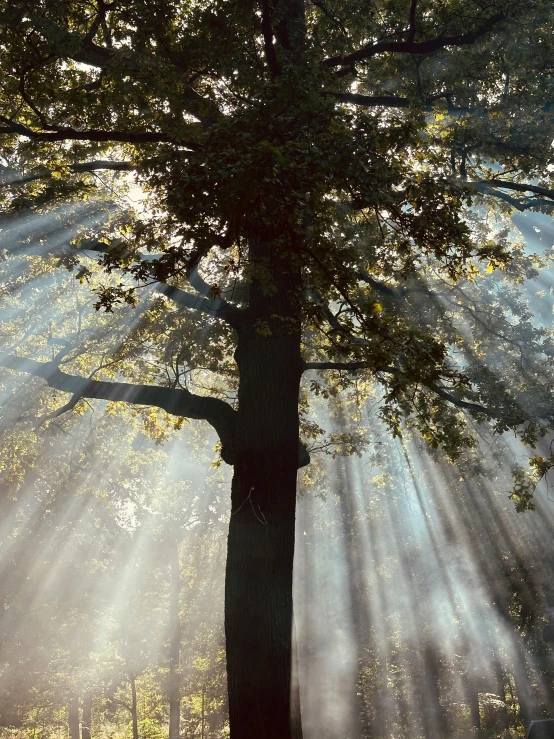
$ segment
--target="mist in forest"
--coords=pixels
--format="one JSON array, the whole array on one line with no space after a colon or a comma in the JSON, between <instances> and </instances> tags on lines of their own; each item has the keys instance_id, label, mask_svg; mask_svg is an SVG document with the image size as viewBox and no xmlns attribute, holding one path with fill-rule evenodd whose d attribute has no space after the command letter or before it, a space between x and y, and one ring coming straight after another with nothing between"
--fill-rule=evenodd
<instances>
[{"instance_id":1,"label":"mist in forest","mask_svg":"<svg viewBox=\"0 0 554 739\"><path fill-rule=\"evenodd\" d=\"M325 500L307 497L299 504L296 611L301 679L306 735L316 737L411 736L432 737L471 736L472 727L481 727L487 736L508 736L503 732L552 712L550 647L542 639L553 605L550 574L552 559L554 510L545 490L536 493L537 510L525 515L517 514L507 496L511 485L509 455L505 457L506 471L497 470L493 479L465 480L455 468L437 464L422 449L397 443L397 461L392 483L382 485L381 470L364 457L337 462Z\"/></svg>"},{"instance_id":2,"label":"mist in forest","mask_svg":"<svg viewBox=\"0 0 554 739\"><path fill-rule=\"evenodd\" d=\"M542 481L534 493L535 510L520 514L508 496L513 487L512 470L515 464L524 464L531 451L507 434L497 439L481 434L473 460L458 467L441 460L417 441L390 440L373 404L367 403L361 412L363 426L369 428L372 442L367 454L326 461L323 494L300 498L297 537L295 617L298 638L304 729L309 737L396 737L521 736L532 719L554 717L553 669L554 625L554 593L551 574L554 560L554 497L551 478ZM512 221L525 240L527 253L542 253L554 245L551 217L541 214L517 214ZM524 286L538 326L552 324L552 276L548 270L542 270ZM337 433L357 422L340 413L317 422ZM540 443L544 453L549 447L549 438Z\"/></svg>"},{"instance_id":3,"label":"mist in forest","mask_svg":"<svg viewBox=\"0 0 554 739\"><path fill-rule=\"evenodd\" d=\"M38 728L41 737L66 735L87 727L96 736L156 739L166 735L174 686L179 685L182 737L212 739L227 736L223 611L226 528L229 518L230 469L216 462L215 435L199 422L183 423L134 407L119 415L109 402L84 403L58 414L68 397L44 388L42 381L2 370L0 394L1 411L0 648L0 733L13 737ZM294 600L298 671L304 732L306 739L422 738L520 736L531 718L554 716L553 667L549 628L554 628L554 507L547 484L536 490L536 511L518 514L509 498L512 464L528 453L511 439L482 437L473 457L459 468L434 457L414 438L391 440L376 410L376 403L367 401L353 420L339 407L332 414L316 406L314 420L332 434L360 424L369 429L369 447L358 457L314 455L315 483L300 482ZM4 260L1 351L27 350L56 360L68 335L87 342L97 365L73 355L72 370L86 376L108 367L119 347L138 332L156 289L145 292L135 309L123 309L97 326L92 294L70 274L28 265L42 251L36 247ZM58 228L53 216L14 223L2 232L5 247L15 239L29 243L37 229ZM533 251L552 246L545 222L527 217L517 224ZM544 291L539 318L552 313L548 273L540 273L531 291ZM55 237L61 246L75 235L63 231ZM97 347L111 336L107 354Z\"/></svg>"}]
</instances>

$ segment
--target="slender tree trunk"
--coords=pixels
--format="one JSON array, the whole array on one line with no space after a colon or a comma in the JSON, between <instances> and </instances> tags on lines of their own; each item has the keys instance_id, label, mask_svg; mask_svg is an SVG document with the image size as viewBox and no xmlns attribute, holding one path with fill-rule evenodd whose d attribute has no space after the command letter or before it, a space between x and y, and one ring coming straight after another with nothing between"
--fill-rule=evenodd
<instances>
[{"instance_id":1,"label":"slender tree trunk","mask_svg":"<svg viewBox=\"0 0 554 739\"><path fill-rule=\"evenodd\" d=\"M170 569L170 643L169 666L169 739L179 739L180 729L180 678L179 673L181 633L180 618L180 571L178 542L172 546Z\"/></svg>"},{"instance_id":2,"label":"slender tree trunk","mask_svg":"<svg viewBox=\"0 0 554 739\"><path fill-rule=\"evenodd\" d=\"M139 739L138 724L137 698L136 687L136 677L134 673L130 673L131 697L131 703L132 725L132 733L133 739Z\"/></svg>"},{"instance_id":3,"label":"slender tree trunk","mask_svg":"<svg viewBox=\"0 0 554 739\"><path fill-rule=\"evenodd\" d=\"M428 736L435 736L441 739L448 735L448 727L446 714L440 700L440 660L435 646L431 644L427 644L424 649L423 659L424 663L425 673L424 679L425 683L425 692L427 721L430 728Z\"/></svg>"},{"instance_id":4,"label":"slender tree trunk","mask_svg":"<svg viewBox=\"0 0 554 739\"><path fill-rule=\"evenodd\" d=\"M509 723L508 700L506 692L506 675L498 653L498 649L496 647L493 652L493 657L494 661L493 666L495 676L496 688L497 693L505 705L500 710L500 718L501 728L506 731L509 729Z\"/></svg>"},{"instance_id":5,"label":"slender tree trunk","mask_svg":"<svg viewBox=\"0 0 554 739\"><path fill-rule=\"evenodd\" d=\"M293 739L302 739L302 731L301 710L298 654L297 631L293 611L292 632L292 656L291 679L291 732Z\"/></svg>"},{"instance_id":6,"label":"slender tree trunk","mask_svg":"<svg viewBox=\"0 0 554 739\"><path fill-rule=\"evenodd\" d=\"M201 724L201 739L205 739L205 686L203 683L202 688L202 704L201 709L202 707Z\"/></svg>"},{"instance_id":7,"label":"slender tree trunk","mask_svg":"<svg viewBox=\"0 0 554 739\"><path fill-rule=\"evenodd\" d=\"M89 690L84 694L83 699L82 724L81 731L81 739L91 739L91 726L92 704L92 694Z\"/></svg>"},{"instance_id":8,"label":"slender tree trunk","mask_svg":"<svg viewBox=\"0 0 554 739\"><path fill-rule=\"evenodd\" d=\"M232 487L232 511L229 530L225 596L225 623L231 739L291 739L292 597L297 472L298 464L298 396L301 371L300 336L294 298L298 282L290 267L291 260L278 259L258 243L251 248L250 258L268 265L275 258L272 274L277 282L277 289L268 293L254 281L250 291L250 327L240 332L235 356L240 373L234 473ZM294 739L300 737L300 728L295 726Z\"/></svg>"},{"instance_id":9,"label":"slender tree trunk","mask_svg":"<svg viewBox=\"0 0 554 739\"><path fill-rule=\"evenodd\" d=\"M79 702L78 695L72 695L68 704L68 721L69 735L70 739L80 739L79 732Z\"/></svg>"},{"instance_id":10,"label":"slender tree trunk","mask_svg":"<svg viewBox=\"0 0 554 739\"><path fill-rule=\"evenodd\" d=\"M526 674L521 674L516 668L514 671L514 679L517 695L520 711L520 717L526 729L532 720L540 718L540 715L535 698L529 685Z\"/></svg>"},{"instance_id":11,"label":"slender tree trunk","mask_svg":"<svg viewBox=\"0 0 554 739\"><path fill-rule=\"evenodd\" d=\"M481 736L481 721L480 714L479 693L475 680L470 677L468 683L468 693L470 713L471 735L477 737Z\"/></svg>"}]
</instances>

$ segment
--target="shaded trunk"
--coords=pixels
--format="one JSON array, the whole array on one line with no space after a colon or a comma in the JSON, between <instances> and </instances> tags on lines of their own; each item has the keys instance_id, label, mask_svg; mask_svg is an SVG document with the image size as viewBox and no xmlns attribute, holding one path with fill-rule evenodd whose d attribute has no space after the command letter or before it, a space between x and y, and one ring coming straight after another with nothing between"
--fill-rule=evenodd
<instances>
[{"instance_id":1,"label":"shaded trunk","mask_svg":"<svg viewBox=\"0 0 554 739\"><path fill-rule=\"evenodd\" d=\"M68 726L70 739L80 739L79 733L79 701L78 696L75 694L71 696L68 705Z\"/></svg>"},{"instance_id":2,"label":"shaded trunk","mask_svg":"<svg viewBox=\"0 0 554 739\"><path fill-rule=\"evenodd\" d=\"M480 737L481 729L480 707L479 700L479 692L475 681L470 678L468 686L468 694L470 713L471 736Z\"/></svg>"},{"instance_id":3,"label":"shaded trunk","mask_svg":"<svg viewBox=\"0 0 554 739\"><path fill-rule=\"evenodd\" d=\"M201 739L205 739L205 686L203 683L202 688L202 695L201 716Z\"/></svg>"},{"instance_id":4,"label":"shaded trunk","mask_svg":"<svg viewBox=\"0 0 554 739\"><path fill-rule=\"evenodd\" d=\"M180 574L178 545L176 542L172 547L170 567L170 643L169 666L169 739L179 739L180 729L180 679L179 672L181 631L179 609L180 611Z\"/></svg>"},{"instance_id":5,"label":"shaded trunk","mask_svg":"<svg viewBox=\"0 0 554 739\"><path fill-rule=\"evenodd\" d=\"M92 703L92 693L88 691L84 694L83 699L82 724L81 731L81 739L91 739L91 725Z\"/></svg>"},{"instance_id":6,"label":"shaded trunk","mask_svg":"<svg viewBox=\"0 0 554 739\"><path fill-rule=\"evenodd\" d=\"M520 649L519 660L515 663L513 672L514 680L520 711L521 720L526 728L532 720L537 719L541 717L533 691L526 670L525 658Z\"/></svg>"},{"instance_id":7,"label":"shaded trunk","mask_svg":"<svg viewBox=\"0 0 554 739\"><path fill-rule=\"evenodd\" d=\"M553 667L548 647L539 644L534 653L535 667L540 677L538 681L537 702L540 716L554 716L554 680Z\"/></svg>"},{"instance_id":8,"label":"shaded trunk","mask_svg":"<svg viewBox=\"0 0 554 739\"><path fill-rule=\"evenodd\" d=\"M426 722L429 728L427 735L429 737L434 736L440 739L449 735L447 718L446 713L440 701L440 676L441 668L439 656L434 645L428 644L424 648L423 660L424 664L425 702Z\"/></svg>"},{"instance_id":9,"label":"shaded trunk","mask_svg":"<svg viewBox=\"0 0 554 739\"><path fill-rule=\"evenodd\" d=\"M499 722L502 730L507 731L509 727L508 696L507 698L506 687L507 678L503 667L500 661L500 657L495 646L494 653L494 661L493 665L496 685L496 692L505 704L499 712Z\"/></svg>"},{"instance_id":10,"label":"shaded trunk","mask_svg":"<svg viewBox=\"0 0 554 739\"><path fill-rule=\"evenodd\" d=\"M138 724L137 700L136 685L136 677L133 672L130 675L131 697L132 730L132 735L133 739L139 739Z\"/></svg>"},{"instance_id":11,"label":"shaded trunk","mask_svg":"<svg viewBox=\"0 0 554 739\"><path fill-rule=\"evenodd\" d=\"M251 317L250 328L240 333L235 356L240 374L235 463L232 487L232 511L229 528L225 597L225 620L230 726L232 739L299 739L302 732L295 719L294 736L291 727L292 614L292 596L297 472L298 464L298 396L301 371L300 336L296 323L294 288L299 283L285 261L277 259L278 265L273 270L278 289L269 297L256 282L251 288L249 306ZM251 247L250 258L268 266L273 255L262 244ZM265 331L257 330L263 324Z\"/></svg>"}]
</instances>

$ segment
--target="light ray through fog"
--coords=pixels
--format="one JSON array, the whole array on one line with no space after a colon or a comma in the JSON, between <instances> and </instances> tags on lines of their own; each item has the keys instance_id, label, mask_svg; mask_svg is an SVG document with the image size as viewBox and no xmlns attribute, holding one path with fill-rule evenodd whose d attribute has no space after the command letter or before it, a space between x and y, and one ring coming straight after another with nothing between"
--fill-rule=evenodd
<instances>
[{"instance_id":1,"label":"light ray through fog","mask_svg":"<svg viewBox=\"0 0 554 739\"><path fill-rule=\"evenodd\" d=\"M409 451L411 473L407 479L395 481L407 487L410 504L392 488L385 497L366 478L363 460L349 458L343 465L336 465L332 494L325 503L307 495L301 502L298 528L297 585L296 597L301 658L301 680L308 735L332 738L366 736L355 724L360 698L372 711L370 736L395 736L407 706L412 723L410 736L444 738L449 721L467 721L463 714L448 716L449 704L469 706L471 682L462 678L475 673L486 689L479 692L498 696L498 670L514 674L522 692L532 693L534 657L526 651L525 642L516 631L498 599L510 597L498 589L498 568L507 556L522 564L524 555L531 570L538 565L520 551L522 537L539 534L543 540L552 542L554 525L553 514L530 521L517 515L508 499L509 473L492 494L482 481L474 492L468 482L462 501L457 496L453 468L442 468L411 445ZM460 678L449 688L448 703L434 684L429 659L440 665L459 663ZM321 506L332 521L327 532L312 524ZM334 720L338 697L327 703L338 682L339 701L347 701ZM392 661L402 665L400 684ZM485 508L489 511L486 524L480 519ZM350 595L343 590L349 581L353 587ZM343 721L350 708L352 722ZM314 625L314 598L318 615Z\"/></svg>"},{"instance_id":2,"label":"light ray through fog","mask_svg":"<svg viewBox=\"0 0 554 739\"><path fill-rule=\"evenodd\" d=\"M325 504L307 495L300 503L296 581L296 599L301 649L301 678L308 735L328 738L409 736L445 738L463 725L468 732L481 721L480 713L496 701L499 722L507 722L506 692L512 679L521 705L523 723L539 716L545 705L554 706L550 688L544 681L545 662L530 650L525 624L514 626L514 608L533 609L532 600L545 600L535 571L552 556L554 512L540 501L538 521L517 515L508 497L514 460L524 461L530 452L505 438L503 451L488 462L489 477L461 478L453 466L438 464L414 444L395 446L405 461L400 465L389 458L387 466L392 478L383 497L377 468L371 483L368 479L366 459L327 464L330 496ZM512 567L523 580L533 572L533 579L510 593ZM374 441L382 432L380 420L371 414L367 422ZM439 686L441 669L453 674L447 697ZM330 522L324 532L314 522L322 505ZM318 423L339 433L349 424L333 422L329 416ZM456 318L456 328L469 341L472 337L470 325ZM330 581L337 584L341 607L328 590ZM360 702L367 707L363 721L359 724ZM523 605L514 605L513 598L522 599ZM487 458L487 447L482 447L483 460ZM319 618L314 620L314 599Z\"/></svg>"},{"instance_id":3,"label":"light ray through fog","mask_svg":"<svg viewBox=\"0 0 554 739\"><path fill-rule=\"evenodd\" d=\"M26 639L33 629L34 614L56 597L69 610L82 608L83 592L92 601L101 594L105 603L106 619L100 619L93 630L95 640L101 643L109 638L111 624L120 622L129 606L128 595L138 588L144 575L138 563L142 560L144 569L152 558L147 551L152 535L151 525L140 526L129 541L131 532L123 529L116 536L114 557L123 560L120 582L106 594L104 580L86 569L85 563L98 561L94 520L101 521L107 513L105 502L99 501L116 479L120 461L113 454L109 465L99 456L87 475L75 474L69 464L67 481L53 479L51 483L58 486L58 499L50 500L34 484L27 484L9 510L1 528L2 552L2 568L13 567L14 557L19 559L27 577L18 584L12 580L14 602L24 603L26 615L10 628L14 640ZM75 349L79 350L75 308L63 300L66 283L72 276L41 275L31 280L16 282L28 267L28 258L8 257L6 274L17 284L10 292L15 303L2 311L4 322L24 321L27 342L21 345L21 336L17 344L21 353L33 355L32 338L50 334L53 325L77 337ZM50 241L33 251L48 253L51 248L67 243L77 233L68 228L47 230L51 218L38 217L3 232L3 244L11 245L10 239L40 232ZM120 337L111 352L118 351L148 308L156 286L150 286L141 291L141 301L135 309L126 311L114 324ZM5 409L29 383L29 377L10 375L6 377L2 401ZM96 412L96 416L76 451L77 456L85 454L91 431L101 422L103 402ZM104 329L95 322L82 336L89 342L101 337ZM45 453L50 455L65 454L68 446L54 441L47 444ZM158 635L153 635L153 650L162 651L166 626L164 622ZM84 318L85 322L94 314L93 306L87 305ZM17 429L17 419L10 412L4 423L15 422ZM81 224L89 209L80 208ZM96 215L91 215L89 226L99 221ZM14 347L9 342L2 347L4 351ZM37 296L46 297L45 301L37 302ZM74 573L78 573L79 583L77 588ZM40 547L32 546L34 541L40 541ZM88 287L80 289L85 296ZM23 307L16 308L15 300Z\"/></svg>"},{"instance_id":4,"label":"light ray through fog","mask_svg":"<svg viewBox=\"0 0 554 739\"><path fill-rule=\"evenodd\" d=\"M374 738L444 739L462 727L469 732L481 706L496 699L500 718L507 712L506 694L513 684L530 717L540 701L549 703L549 687L541 679L541 666L526 637L525 628L514 629L514 612L541 597L540 558L551 561L554 530L554 510L541 493L537 496L539 524L517 516L507 498L512 457L523 458L526 450L509 441L496 479L461 480L453 467L437 464L414 443L393 442L381 467L368 456L337 461L327 466L327 501L308 493L300 502L298 517L295 598L305 739L349 739ZM190 571L201 572L205 583L199 593L197 574L184 584L182 606L184 673L192 682L206 679L194 666L200 652L193 645L195 633L221 633L224 545L215 552L201 547L201 525L217 526L228 514L226 501L213 503L213 490L206 485L207 467L184 458L183 434L171 440L157 458L151 442L138 434L132 449L150 456L149 469L128 467L129 479L136 479L135 494L121 482L120 458L133 456L113 424L110 458L99 445L94 464L83 470L64 461L66 477L52 478L56 496L36 482L25 485L0 527L0 577L8 573L14 601L25 605L27 615L9 626L13 640L25 640L35 627L36 614L59 599L79 624L66 640L68 650L118 650L128 672L145 664L167 664L168 600L167 531L179 529L181 561L191 561ZM25 307L8 306L1 315L8 322L20 321L33 336L44 335L53 323L59 329L72 325L74 308L58 302L64 284L48 274L17 284L10 296ZM71 454L83 458L102 435L105 404L96 404L93 418L88 411ZM114 354L132 334L150 302L155 286L147 287L136 310L126 312L112 325L119 338L110 349ZM9 421L14 423L17 401L28 380L9 375L0 403ZM42 435L43 455L67 454L66 438ZM102 526L108 528L115 570L102 573ZM153 608L147 598L150 578L160 569L165 590ZM317 420L331 432L343 432L349 421L321 414ZM185 472L188 482L179 507L171 496L171 481L182 480ZM373 410L366 415L374 439L387 434ZM27 579L19 583L10 569L19 557ZM147 621L148 649L141 640L135 621ZM87 342L101 339L103 328L96 326L85 331ZM49 233L60 246L71 238L53 228ZM10 261L23 275L26 262L15 257ZM105 680L106 665L98 667L97 680ZM518 584L523 573L531 576L528 586ZM470 338L469 327L461 320L458 328ZM210 326L205 323L199 340L206 339ZM49 300L38 304L35 297L49 294ZM517 583L516 601L514 606L511 583Z\"/></svg>"},{"instance_id":5,"label":"light ray through fog","mask_svg":"<svg viewBox=\"0 0 554 739\"><path fill-rule=\"evenodd\" d=\"M111 213L115 211L115 206L107 204L100 209L96 203L85 203L78 205L60 205L45 213L38 212L24 216L13 215L0 221L0 248L10 255L16 258L23 255L40 256L57 251L62 246L67 244L85 229L100 225L106 221Z\"/></svg>"},{"instance_id":6,"label":"light ray through fog","mask_svg":"<svg viewBox=\"0 0 554 739\"><path fill-rule=\"evenodd\" d=\"M546 683L545 670L552 670L552 656L532 652L528 629L541 627L532 621L543 606L548 589L541 582L553 557L554 509L543 488L537 491L537 514L517 515L508 497L514 460L525 462L530 452L506 437L503 450L487 461L488 449L480 442L489 475L465 478L450 465L438 464L414 444L396 447L405 458L403 465L387 460L391 480L383 496L377 468L372 481L368 480L366 461L353 458L327 466L329 496L326 503L307 495L300 502L296 572L296 601L301 660L301 680L307 735L327 738L408 736L442 739L464 726L467 732L480 724L482 712L495 702L498 722L508 722L507 691L516 690L524 724L554 707L551 687ZM551 246L551 220L527 214L517 225L528 240L528 252L539 251ZM551 287L551 273L542 269L536 280L525 283L524 290L532 300L534 291ZM549 289L542 297L542 327L548 328L547 315L553 311ZM473 331L462 317L452 321L469 344ZM328 417L318 423L339 433L345 428ZM450 687L439 688L441 670L452 674ZM369 417L370 433L377 439L380 420ZM316 524L325 506L326 531ZM452 308L442 296L438 301L447 309ZM521 611L519 627L513 614ZM499 365L487 367L498 374Z\"/></svg>"}]
</instances>

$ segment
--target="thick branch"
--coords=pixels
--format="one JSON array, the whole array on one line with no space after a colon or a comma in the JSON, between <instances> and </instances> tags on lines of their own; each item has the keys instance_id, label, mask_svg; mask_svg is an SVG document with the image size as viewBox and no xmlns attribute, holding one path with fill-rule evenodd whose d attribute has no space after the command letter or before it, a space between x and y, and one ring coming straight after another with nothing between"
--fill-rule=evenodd
<instances>
[{"instance_id":1,"label":"thick branch","mask_svg":"<svg viewBox=\"0 0 554 739\"><path fill-rule=\"evenodd\" d=\"M548 200L544 200L532 199L530 200L522 201L518 201L517 209L522 212L530 209L537 208L554 208L554 202ZM496 191L490 193L496 197L499 197L500 193Z\"/></svg>"},{"instance_id":2,"label":"thick branch","mask_svg":"<svg viewBox=\"0 0 554 739\"><path fill-rule=\"evenodd\" d=\"M502 200L521 212L532 208L543 207L554 208L554 191L530 185L523 185L519 183L508 183L503 181L487 180L462 183L473 187L482 193ZM522 200L512 197L506 193L501 191L503 189L509 189L521 192L536 192L543 191L546 196L549 200L530 199Z\"/></svg>"},{"instance_id":3,"label":"thick branch","mask_svg":"<svg viewBox=\"0 0 554 739\"><path fill-rule=\"evenodd\" d=\"M331 370L355 372L364 369L368 369L368 363L363 361L342 362L325 361L327 362L304 362L302 368L303 371L312 370Z\"/></svg>"},{"instance_id":4,"label":"thick branch","mask_svg":"<svg viewBox=\"0 0 554 739\"><path fill-rule=\"evenodd\" d=\"M407 108L411 105L421 106L426 111L432 111L434 103L439 100L446 100L448 113L458 115L467 113L474 114L478 110L451 104L451 93L440 93L428 96L426 99L418 99L392 95L366 95L358 93L345 93L326 91L323 94L331 96L342 102L369 107Z\"/></svg>"},{"instance_id":5,"label":"thick branch","mask_svg":"<svg viewBox=\"0 0 554 739\"><path fill-rule=\"evenodd\" d=\"M433 383L426 385L426 386L440 397L458 407L463 409L472 411L476 413L485 415L490 418L500 419L502 415L492 409L491 409L481 405L463 400L454 396L449 392L440 386Z\"/></svg>"},{"instance_id":6,"label":"thick branch","mask_svg":"<svg viewBox=\"0 0 554 739\"><path fill-rule=\"evenodd\" d=\"M156 290L174 302L187 308L198 311L225 321L237 330L241 327L244 317L243 311L219 297L211 297L211 288L201 277L198 272L198 266L201 256L201 252L195 252L189 261L186 272L186 277L193 288L197 291L197 295L165 283L157 282ZM104 254L109 253L110 245L96 240L90 240L82 244L84 250ZM160 254L137 255L137 262L154 262L164 256Z\"/></svg>"},{"instance_id":7,"label":"thick branch","mask_svg":"<svg viewBox=\"0 0 554 739\"><path fill-rule=\"evenodd\" d=\"M261 21L264 43L264 50L269 69L274 76L280 76L282 72L277 56L275 47L273 43L273 31L271 25L271 17L269 0L261 0L262 23Z\"/></svg>"},{"instance_id":8,"label":"thick branch","mask_svg":"<svg viewBox=\"0 0 554 739\"><path fill-rule=\"evenodd\" d=\"M188 261L185 272L186 279L196 292L200 298L184 291L170 286L160 291L176 302L191 308L197 309L225 320L235 328L239 328L243 320L243 314L241 310L233 306L220 297L214 297L212 287L202 277L199 272L199 266L202 259L210 252L211 246L206 246L193 251ZM149 255L149 260L155 259L157 255Z\"/></svg>"},{"instance_id":9,"label":"thick branch","mask_svg":"<svg viewBox=\"0 0 554 739\"><path fill-rule=\"evenodd\" d=\"M9 354L0 354L0 366L16 371L27 373L44 379L49 387L72 394L74 399L78 398L100 399L161 408L172 415L208 421L217 432L222 444L222 458L231 465L235 417L235 411L225 402L216 398L200 396L183 389L94 380L68 374L64 372L53 362L41 362Z\"/></svg>"},{"instance_id":10,"label":"thick branch","mask_svg":"<svg viewBox=\"0 0 554 739\"><path fill-rule=\"evenodd\" d=\"M375 279L368 273L364 271L360 271L357 273L357 277L364 282L374 289L383 294L394 298L398 298L400 291L385 284Z\"/></svg>"},{"instance_id":11,"label":"thick branch","mask_svg":"<svg viewBox=\"0 0 554 739\"><path fill-rule=\"evenodd\" d=\"M520 192L529 192L549 198L554 200L554 190L526 183L520 183L495 179L494 179L469 182L465 184L477 187L490 187L513 190Z\"/></svg>"},{"instance_id":12,"label":"thick branch","mask_svg":"<svg viewBox=\"0 0 554 739\"><path fill-rule=\"evenodd\" d=\"M409 26L408 41L413 42L415 37L416 29L416 16L417 0L411 0L410 12L409 17Z\"/></svg>"},{"instance_id":13,"label":"thick branch","mask_svg":"<svg viewBox=\"0 0 554 739\"><path fill-rule=\"evenodd\" d=\"M486 21L481 27L472 31L454 36L441 36L427 41L417 42L409 38L405 41L385 41L374 44L368 45L349 55L332 57L327 59L323 62L326 67L350 66L360 61L368 59L383 53L407 53L417 55L429 54L451 46L457 46L472 45L477 40L488 33L494 26L504 19L504 13L497 13Z\"/></svg>"},{"instance_id":14,"label":"thick branch","mask_svg":"<svg viewBox=\"0 0 554 739\"><path fill-rule=\"evenodd\" d=\"M134 169L134 165L129 162L123 161L96 160L92 161L79 163L67 166L72 173L82 173L98 171L129 171ZM46 170L27 174L23 174L14 169L0 168L0 182L6 184L15 184L20 185L41 179L48 179L53 176L52 171Z\"/></svg>"},{"instance_id":15,"label":"thick branch","mask_svg":"<svg viewBox=\"0 0 554 739\"><path fill-rule=\"evenodd\" d=\"M194 250L188 261L185 274L189 283L196 291L200 295L204 297L211 297L212 293L212 288L201 276L199 272L199 267L201 260L211 251L210 245ZM223 299L219 298L213 302L221 308L226 304Z\"/></svg>"},{"instance_id":16,"label":"thick branch","mask_svg":"<svg viewBox=\"0 0 554 739\"><path fill-rule=\"evenodd\" d=\"M79 130L68 127L58 127L52 131L36 131L22 124L12 121L4 116L0 116L0 121L6 125L0 127L0 134L21 135L36 141L59 141L72 140L98 142L115 142L136 144L147 143L169 143L196 151L201 150L201 146L197 143L178 139L159 132L106 131L97 129Z\"/></svg>"},{"instance_id":17,"label":"thick branch","mask_svg":"<svg viewBox=\"0 0 554 739\"><path fill-rule=\"evenodd\" d=\"M235 329L239 329L243 322L243 314L241 310L233 306L220 298L210 299L192 294L179 288L163 283L157 283L156 288L157 292L161 293L174 302L187 308L198 311L227 322Z\"/></svg>"}]
</instances>

